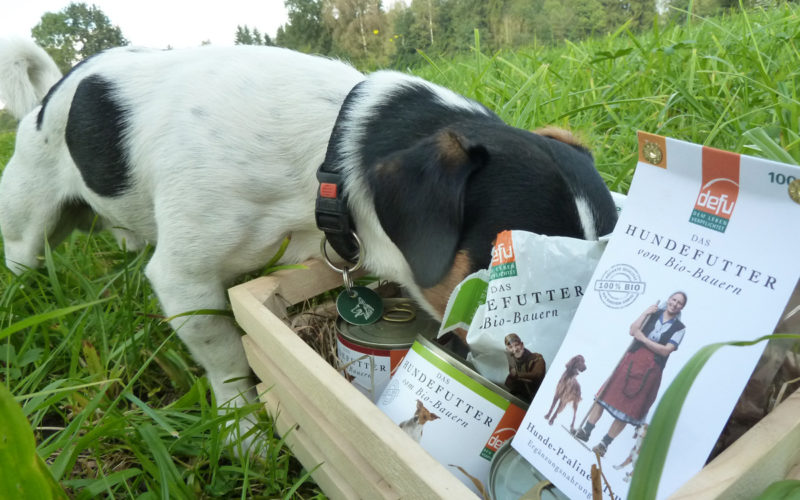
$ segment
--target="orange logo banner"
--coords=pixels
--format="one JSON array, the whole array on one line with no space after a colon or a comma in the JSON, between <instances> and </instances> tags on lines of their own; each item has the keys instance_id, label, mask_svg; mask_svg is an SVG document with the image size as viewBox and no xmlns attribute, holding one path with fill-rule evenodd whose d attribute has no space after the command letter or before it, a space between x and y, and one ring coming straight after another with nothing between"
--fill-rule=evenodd
<instances>
[{"instance_id":1,"label":"orange logo banner","mask_svg":"<svg viewBox=\"0 0 800 500\"><path fill-rule=\"evenodd\" d=\"M704 147L702 155L702 181L699 193L689 221L719 232L725 232L728 223L733 213L738 198L739 190L740 155L711 148Z\"/></svg>"}]
</instances>

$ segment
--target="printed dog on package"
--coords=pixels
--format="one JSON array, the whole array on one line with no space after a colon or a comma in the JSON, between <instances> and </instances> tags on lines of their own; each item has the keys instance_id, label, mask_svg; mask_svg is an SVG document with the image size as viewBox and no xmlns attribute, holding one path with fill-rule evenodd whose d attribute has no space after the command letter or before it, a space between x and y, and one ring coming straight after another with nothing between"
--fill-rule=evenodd
<instances>
[{"instance_id":1,"label":"printed dog on package","mask_svg":"<svg viewBox=\"0 0 800 500\"><path fill-rule=\"evenodd\" d=\"M436 414L429 411L420 400L417 400L416 409L413 416L399 424L400 428L406 432L409 436L417 442L421 441L424 424L441 418Z\"/></svg>"},{"instance_id":2,"label":"printed dog on package","mask_svg":"<svg viewBox=\"0 0 800 500\"><path fill-rule=\"evenodd\" d=\"M488 267L493 239L503 229L516 229L592 240L613 231L617 210L588 150L564 130L547 128L535 133L510 127L483 105L421 79L394 71L378 71L367 76L342 62L274 47L203 47L181 50L154 50L126 47L107 50L80 63L62 78L48 54L28 40L0 42L0 97L20 120L15 152L0 179L0 221L6 265L17 274L39 265L46 238L53 247L74 229L88 228L95 217L131 250L151 243L155 250L145 269L167 317L191 310L227 308L226 286L238 276L264 266L288 234L292 239L282 262L298 262L321 255L322 227L329 236L334 262L360 260L370 272L403 285L427 311L441 318L452 288L471 272ZM196 315L174 319L172 325L206 372L218 402L239 405L255 397L238 329L228 317Z\"/></svg>"},{"instance_id":3,"label":"printed dog on package","mask_svg":"<svg viewBox=\"0 0 800 500\"><path fill-rule=\"evenodd\" d=\"M635 442L627 458L622 463L613 466L615 470L620 470L630 465L632 469L627 471L622 481L630 482L632 476L633 468L639 455L640 450L648 429L648 424L643 423L640 425L635 427L634 436L633 435Z\"/></svg>"},{"instance_id":4,"label":"printed dog on package","mask_svg":"<svg viewBox=\"0 0 800 500\"><path fill-rule=\"evenodd\" d=\"M574 427L578 406L581 400L581 390L580 385L577 379L578 374L586 370L585 358L579 354L570 359L566 364L566 369L557 383L556 390L550 409L545 416L551 426L560 412L561 413L567 405L571 403L573 408L573 415L569 431L574 432ZM558 405L557 409L553 411L557 403Z\"/></svg>"}]
</instances>

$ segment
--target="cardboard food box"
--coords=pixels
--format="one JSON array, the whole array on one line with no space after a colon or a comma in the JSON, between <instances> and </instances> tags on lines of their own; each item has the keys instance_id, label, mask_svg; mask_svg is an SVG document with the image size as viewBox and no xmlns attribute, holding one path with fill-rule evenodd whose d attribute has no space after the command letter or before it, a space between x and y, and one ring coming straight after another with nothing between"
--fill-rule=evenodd
<instances>
[{"instance_id":1,"label":"cardboard food box","mask_svg":"<svg viewBox=\"0 0 800 500\"><path fill-rule=\"evenodd\" d=\"M341 275L332 271L321 261L308 261L305 269L281 271L231 288L229 293L235 318L246 333L243 341L250 365L260 380L258 392L278 430L294 453L324 492L331 498L427 498L468 499L477 497L445 467L437 462L341 375L298 337L287 325L287 308L342 285ZM800 478L800 394L798 390L670 497L674 499L715 498L721 499L752 498L773 482L787 478Z\"/></svg>"}]
</instances>

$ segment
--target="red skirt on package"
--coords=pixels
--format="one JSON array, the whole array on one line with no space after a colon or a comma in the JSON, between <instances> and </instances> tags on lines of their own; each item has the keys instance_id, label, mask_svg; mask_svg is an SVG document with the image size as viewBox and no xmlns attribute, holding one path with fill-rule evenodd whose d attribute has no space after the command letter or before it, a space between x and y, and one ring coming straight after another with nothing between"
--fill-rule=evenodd
<instances>
[{"instance_id":1,"label":"red skirt on package","mask_svg":"<svg viewBox=\"0 0 800 500\"><path fill-rule=\"evenodd\" d=\"M642 423L655 399L659 389L663 370L661 366L656 363L654 354L643 346L633 352L626 352L622 360L596 396L597 402L607 409L616 418L634 425Z\"/></svg>"}]
</instances>

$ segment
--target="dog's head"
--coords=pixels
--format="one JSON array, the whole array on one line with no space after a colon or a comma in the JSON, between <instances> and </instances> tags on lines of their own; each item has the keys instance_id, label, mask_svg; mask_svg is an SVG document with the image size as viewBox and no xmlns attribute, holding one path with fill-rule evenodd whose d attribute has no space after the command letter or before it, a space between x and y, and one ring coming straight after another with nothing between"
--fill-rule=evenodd
<instances>
[{"instance_id":1,"label":"dog's head","mask_svg":"<svg viewBox=\"0 0 800 500\"><path fill-rule=\"evenodd\" d=\"M566 363L566 367L567 371L582 372L586 370L586 366L584 357L580 354L573 357Z\"/></svg>"},{"instance_id":2,"label":"dog's head","mask_svg":"<svg viewBox=\"0 0 800 500\"><path fill-rule=\"evenodd\" d=\"M368 174L378 218L385 232L402 253L409 264L415 281L435 310L442 314L452 289L468 274L489 265L492 244L498 233L509 229L524 230L543 235L595 239L611 232L617 219L616 210L609 191L594 166L593 158L586 148L569 140L569 135L542 135L510 127L497 120L468 120L445 128L382 160Z\"/></svg>"},{"instance_id":3,"label":"dog's head","mask_svg":"<svg viewBox=\"0 0 800 500\"><path fill-rule=\"evenodd\" d=\"M77 201L69 194L66 183L60 182L57 170L58 160L46 157L47 148L38 143L42 134L30 131L34 118L31 114L23 120L18 133L16 149L11 160L2 172L0 179L0 231L2 235L6 266L18 275L26 269L40 267L39 256L43 254L45 241L54 247L75 229L86 229L90 227L94 218L94 212L83 202Z\"/></svg>"},{"instance_id":4,"label":"dog's head","mask_svg":"<svg viewBox=\"0 0 800 500\"><path fill-rule=\"evenodd\" d=\"M433 421L439 418L438 415L429 411L420 400L417 400L417 404L416 409L414 416L415 421L420 425L423 425L428 422Z\"/></svg>"}]
</instances>

